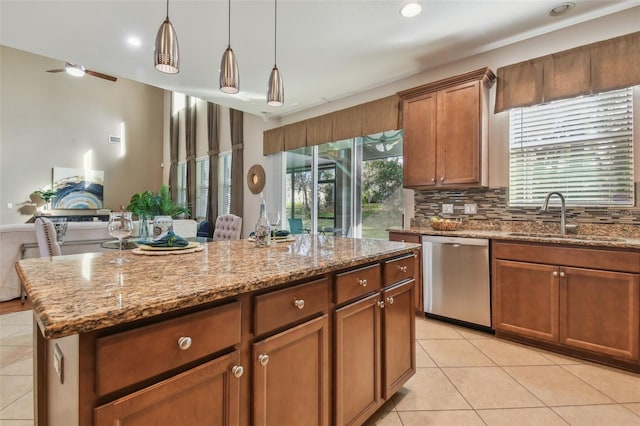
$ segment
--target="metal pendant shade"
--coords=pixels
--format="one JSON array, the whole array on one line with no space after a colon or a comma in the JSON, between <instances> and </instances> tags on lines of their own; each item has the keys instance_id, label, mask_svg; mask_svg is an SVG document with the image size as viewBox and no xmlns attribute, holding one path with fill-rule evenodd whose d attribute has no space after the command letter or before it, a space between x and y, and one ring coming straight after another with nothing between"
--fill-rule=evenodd
<instances>
[{"instance_id":1,"label":"metal pendant shade","mask_svg":"<svg viewBox=\"0 0 640 426\"><path fill-rule=\"evenodd\" d=\"M269 79L267 97L267 105L279 107L283 105L284 101L284 89L282 77L277 66L277 0L274 0L274 66L271 72Z\"/></svg>"},{"instance_id":2,"label":"metal pendant shade","mask_svg":"<svg viewBox=\"0 0 640 426\"><path fill-rule=\"evenodd\" d=\"M155 42L154 57L154 62L155 68L164 73L175 74L179 72L179 49L177 36L173 26L168 17L168 0L167 1L167 17L158 30Z\"/></svg>"},{"instance_id":3,"label":"metal pendant shade","mask_svg":"<svg viewBox=\"0 0 640 426\"><path fill-rule=\"evenodd\" d=\"M267 99L267 104L271 106L282 106L284 102L284 89L282 77L276 65L274 65L270 75L268 88Z\"/></svg>"},{"instance_id":4,"label":"metal pendant shade","mask_svg":"<svg viewBox=\"0 0 640 426\"><path fill-rule=\"evenodd\" d=\"M230 46L230 0L228 2L228 46L222 57L220 68L219 83L220 89L223 93L236 94L239 92L239 69L236 57Z\"/></svg>"}]
</instances>

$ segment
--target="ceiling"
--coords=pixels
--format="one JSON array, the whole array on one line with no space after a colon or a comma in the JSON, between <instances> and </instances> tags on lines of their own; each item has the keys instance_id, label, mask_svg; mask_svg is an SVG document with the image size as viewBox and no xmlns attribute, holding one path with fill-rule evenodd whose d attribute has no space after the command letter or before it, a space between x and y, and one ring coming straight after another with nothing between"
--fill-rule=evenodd
<instances>
[{"instance_id":1,"label":"ceiling","mask_svg":"<svg viewBox=\"0 0 640 426\"><path fill-rule=\"evenodd\" d=\"M470 0L420 0L423 10L417 18L404 18L398 13L405 0L282 0L278 1L277 64L283 76L285 91L285 106L277 107L266 106L267 81L274 62L274 3L270 0L231 0L231 45L238 59L240 74L240 94L234 95L222 94L218 88L218 72L222 55L227 45L228 17L227 0L172 0L169 4L169 16L177 33L180 49L180 73L175 75L162 74L153 67L153 47L156 33L166 14L166 3L162 0L0 0L0 44L57 59L62 67L65 61L81 64L89 69L184 93L257 115L283 116L404 78L453 61L561 28L640 5L639 0L573 0L576 6L561 16L550 16L548 11L563 0L504 0L492 1ZM130 35L141 39L141 46L133 49L125 42ZM51 79L73 77L51 73Z\"/></svg>"}]
</instances>

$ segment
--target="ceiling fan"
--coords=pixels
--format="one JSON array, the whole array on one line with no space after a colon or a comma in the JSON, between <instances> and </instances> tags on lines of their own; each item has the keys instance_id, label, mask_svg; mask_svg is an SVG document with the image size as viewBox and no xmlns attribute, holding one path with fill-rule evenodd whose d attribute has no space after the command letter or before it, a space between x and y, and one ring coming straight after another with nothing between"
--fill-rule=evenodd
<instances>
[{"instance_id":1,"label":"ceiling fan","mask_svg":"<svg viewBox=\"0 0 640 426\"><path fill-rule=\"evenodd\" d=\"M74 64L67 62L64 68L58 69L47 70L47 72L54 73L62 72L66 72L71 75L77 77L81 77L86 74L114 82L118 79L117 78L109 75L87 69L81 65Z\"/></svg>"}]
</instances>

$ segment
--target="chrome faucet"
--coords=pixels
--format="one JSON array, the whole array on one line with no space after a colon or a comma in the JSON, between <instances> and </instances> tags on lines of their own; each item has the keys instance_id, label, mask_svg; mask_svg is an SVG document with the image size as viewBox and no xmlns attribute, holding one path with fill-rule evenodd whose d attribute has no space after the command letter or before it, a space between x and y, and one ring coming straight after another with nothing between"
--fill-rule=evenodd
<instances>
[{"instance_id":1,"label":"chrome faucet","mask_svg":"<svg viewBox=\"0 0 640 426\"><path fill-rule=\"evenodd\" d=\"M554 191L547 194L540 211L547 212L548 210L548 206L549 200L551 196L556 195L560 198L561 202L561 206L560 229L560 235L564 237L566 233L566 219L565 200L564 196L559 192Z\"/></svg>"}]
</instances>

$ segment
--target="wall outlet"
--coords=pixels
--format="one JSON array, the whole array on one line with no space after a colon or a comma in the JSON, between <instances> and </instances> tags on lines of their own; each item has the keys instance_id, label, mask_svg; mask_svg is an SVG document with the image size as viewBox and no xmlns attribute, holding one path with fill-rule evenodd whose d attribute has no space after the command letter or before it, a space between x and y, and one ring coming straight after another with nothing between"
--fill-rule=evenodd
<instances>
[{"instance_id":1,"label":"wall outlet","mask_svg":"<svg viewBox=\"0 0 640 426\"><path fill-rule=\"evenodd\" d=\"M464 204L464 213L467 214L477 214L477 204Z\"/></svg>"},{"instance_id":2,"label":"wall outlet","mask_svg":"<svg viewBox=\"0 0 640 426\"><path fill-rule=\"evenodd\" d=\"M453 212L453 204L442 204L442 213L448 214L452 214Z\"/></svg>"}]
</instances>

